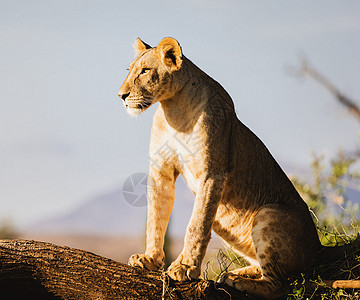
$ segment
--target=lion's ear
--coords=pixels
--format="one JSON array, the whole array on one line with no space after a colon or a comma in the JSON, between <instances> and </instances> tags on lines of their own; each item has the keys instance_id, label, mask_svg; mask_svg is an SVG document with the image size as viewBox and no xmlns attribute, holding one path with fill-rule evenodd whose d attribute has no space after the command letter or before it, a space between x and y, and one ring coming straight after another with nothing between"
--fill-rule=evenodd
<instances>
[{"instance_id":1,"label":"lion's ear","mask_svg":"<svg viewBox=\"0 0 360 300\"><path fill-rule=\"evenodd\" d=\"M156 48L156 51L160 58L163 62L171 71L175 71L180 69L182 64L182 52L181 48L179 44L175 39L168 37L162 40Z\"/></svg>"},{"instance_id":2,"label":"lion's ear","mask_svg":"<svg viewBox=\"0 0 360 300\"><path fill-rule=\"evenodd\" d=\"M134 43L133 46L135 50L137 53L137 55L139 55L145 51L146 50L152 48L151 46L145 43L138 37Z\"/></svg>"}]
</instances>

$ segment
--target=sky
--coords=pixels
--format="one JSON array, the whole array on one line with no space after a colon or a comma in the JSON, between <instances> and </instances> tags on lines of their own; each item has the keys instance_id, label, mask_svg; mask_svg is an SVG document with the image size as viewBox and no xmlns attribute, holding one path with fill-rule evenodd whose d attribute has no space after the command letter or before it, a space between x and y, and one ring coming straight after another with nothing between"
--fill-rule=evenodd
<instances>
[{"instance_id":1,"label":"sky","mask_svg":"<svg viewBox=\"0 0 360 300\"><path fill-rule=\"evenodd\" d=\"M311 80L295 78L289 70L299 65L299 57L306 56L316 68L351 98L360 102L360 1L242 1L238 0L124 1L93 0L35 1L1 0L0 16L0 219L9 218L21 229L39 219L67 211L106 191L119 188L129 175L148 170L148 147L152 117L157 104L136 118L130 118L116 94L127 74L126 70L134 55L132 44L138 36L155 47L163 37L172 36L180 42L184 55L224 86L233 99L239 119L254 131L268 147L281 166L296 173L308 170L313 153L324 154L330 158L340 149L353 150L358 146L359 123L348 114L321 85Z\"/></svg>"}]
</instances>

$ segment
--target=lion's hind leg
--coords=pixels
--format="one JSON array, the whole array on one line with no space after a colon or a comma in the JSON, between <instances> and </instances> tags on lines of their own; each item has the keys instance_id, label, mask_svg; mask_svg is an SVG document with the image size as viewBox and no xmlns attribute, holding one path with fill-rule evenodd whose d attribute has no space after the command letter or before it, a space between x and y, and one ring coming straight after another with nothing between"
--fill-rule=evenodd
<instances>
[{"instance_id":1,"label":"lion's hind leg","mask_svg":"<svg viewBox=\"0 0 360 300\"><path fill-rule=\"evenodd\" d=\"M262 274L260 278L253 277L255 268L250 268L228 273L223 276L221 281L228 285L262 299L275 299L286 295L289 288L289 284L288 280L289 276L299 274L307 269L311 262L313 255L320 246L315 228L310 217L303 207L289 208L274 204L265 206L259 210L254 219L251 235L260 269ZM250 279L243 276L250 272Z\"/></svg>"},{"instance_id":2,"label":"lion's hind leg","mask_svg":"<svg viewBox=\"0 0 360 300\"><path fill-rule=\"evenodd\" d=\"M221 278L220 282L224 283L239 290L250 294L258 297L262 299L276 299L280 297L285 295L288 291L286 286L282 283L272 278L266 276L262 276L262 278L257 279L251 278L247 278L232 272L228 272Z\"/></svg>"}]
</instances>

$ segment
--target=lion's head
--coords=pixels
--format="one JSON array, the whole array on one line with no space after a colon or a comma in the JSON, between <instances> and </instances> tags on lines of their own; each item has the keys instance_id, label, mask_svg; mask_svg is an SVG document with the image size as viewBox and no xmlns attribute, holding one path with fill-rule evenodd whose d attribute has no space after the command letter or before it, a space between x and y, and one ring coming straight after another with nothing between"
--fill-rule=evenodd
<instances>
[{"instance_id":1,"label":"lion's head","mask_svg":"<svg viewBox=\"0 0 360 300\"><path fill-rule=\"evenodd\" d=\"M175 72L179 71L182 65L183 58L181 48L178 42L172 38L164 38L157 47L153 48L142 41L139 37L134 44L138 56L132 61L129 67L129 73L127 77L118 92L119 97L123 100L129 114L136 115L145 110L153 104L157 102L171 98L176 91L177 87L173 79Z\"/></svg>"}]
</instances>

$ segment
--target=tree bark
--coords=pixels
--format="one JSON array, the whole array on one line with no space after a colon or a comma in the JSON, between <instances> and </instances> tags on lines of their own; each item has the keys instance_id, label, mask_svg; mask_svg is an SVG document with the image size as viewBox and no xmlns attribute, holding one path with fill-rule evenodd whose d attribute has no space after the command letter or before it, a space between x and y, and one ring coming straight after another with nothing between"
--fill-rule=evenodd
<instances>
[{"instance_id":1,"label":"tree bark","mask_svg":"<svg viewBox=\"0 0 360 300\"><path fill-rule=\"evenodd\" d=\"M46 299L134 299L220 299L247 299L246 295L225 285L212 282L214 281L198 280L184 283L172 282L162 277L160 272L153 272L129 266L94 254L86 251L36 241L14 240L2 240L0 244L0 299L35 299L39 300Z\"/></svg>"}]
</instances>

